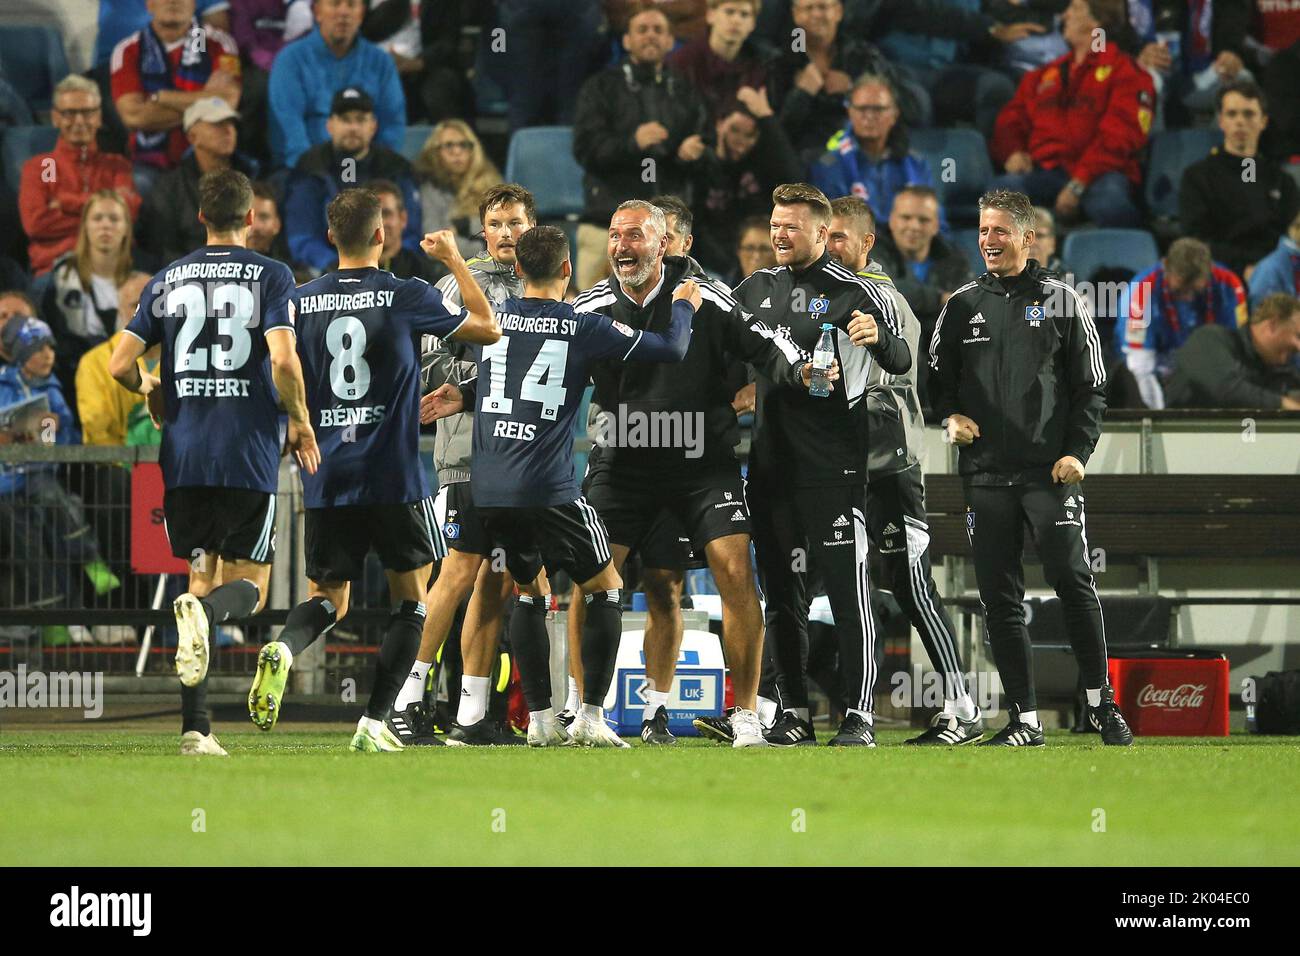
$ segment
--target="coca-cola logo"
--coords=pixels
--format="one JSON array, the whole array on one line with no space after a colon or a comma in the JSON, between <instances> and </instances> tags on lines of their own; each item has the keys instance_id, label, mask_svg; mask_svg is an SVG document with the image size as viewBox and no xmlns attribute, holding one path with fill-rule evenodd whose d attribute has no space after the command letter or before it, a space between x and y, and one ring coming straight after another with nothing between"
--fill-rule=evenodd
<instances>
[{"instance_id":1,"label":"coca-cola logo","mask_svg":"<svg viewBox=\"0 0 1300 956\"><path fill-rule=\"evenodd\" d=\"M1142 708L1151 707L1168 710L1195 709L1203 706L1206 684L1198 684L1184 683L1173 688L1155 688L1153 684L1147 683L1138 694L1137 705Z\"/></svg>"}]
</instances>

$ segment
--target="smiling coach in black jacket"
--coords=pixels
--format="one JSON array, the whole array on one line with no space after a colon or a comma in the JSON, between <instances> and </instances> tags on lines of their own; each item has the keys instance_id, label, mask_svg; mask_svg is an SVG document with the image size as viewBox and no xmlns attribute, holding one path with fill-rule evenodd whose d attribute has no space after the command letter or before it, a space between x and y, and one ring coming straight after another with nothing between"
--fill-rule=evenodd
<instances>
[{"instance_id":1,"label":"smiling coach in black jacket","mask_svg":"<svg viewBox=\"0 0 1300 956\"><path fill-rule=\"evenodd\" d=\"M1008 726L982 745L1041 746L1045 739L1036 711L1030 643L1024 613L1023 528L1030 523L1048 582L1062 601L1067 632L1087 691L1089 716L1107 744L1130 744L1132 737L1108 687L1103 614L1092 577L1082 488L1085 466L1097 442L1105 406L1105 368L1101 342L1085 303L1075 290L1027 256L1036 217L1027 195L998 189L980 199L980 247L988 272L955 292L940 315L930 347L936 405L950 439L961 447L959 463L967 504L967 526L992 652L1010 702Z\"/></svg>"}]
</instances>

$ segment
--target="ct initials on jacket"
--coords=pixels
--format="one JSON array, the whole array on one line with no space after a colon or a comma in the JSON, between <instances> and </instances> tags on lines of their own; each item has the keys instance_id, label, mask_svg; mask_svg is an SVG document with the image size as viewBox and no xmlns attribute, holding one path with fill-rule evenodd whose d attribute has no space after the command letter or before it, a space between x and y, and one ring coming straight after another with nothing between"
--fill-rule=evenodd
<instances>
[{"instance_id":1,"label":"ct initials on jacket","mask_svg":"<svg viewBox=\"0 0 1300 956\"><path fill-rule=\"evenodd\" d=\"M1076 67L1072 52L1023 76L1015 95L999 115L990 151L999 168L1013 152L1029 151L1036 168L1063 168L1086 185L1108 172L1121 172L1135 184L1142 180L1137 154L1148 138L1154 107L1154 88L1150 76L1112 42L1100 52L1092 52Z\"/></svg>"}]
</instances>

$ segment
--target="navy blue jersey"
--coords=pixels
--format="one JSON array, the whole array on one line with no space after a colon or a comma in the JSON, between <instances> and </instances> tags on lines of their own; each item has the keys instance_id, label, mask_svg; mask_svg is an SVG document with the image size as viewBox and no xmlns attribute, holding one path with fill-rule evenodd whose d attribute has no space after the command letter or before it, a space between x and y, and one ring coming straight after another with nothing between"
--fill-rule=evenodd
<instances>
[{"instance_id":1,"label":"navy blue jersey","mask_svg":"<svg viewBox=\"0 0 1300 956\"><path fill-rule=\"evenodd\" d=\"M284 264L237 246L207 246L179 259L155 275L142 294L134 317L125 329L149 347L162 343L158 370L164 394L164 423L159 457L167 489L198 486L234 488L270 493L276 492L280 446L278 400L271 375L266 334L273 329L294 329L288 301L295 288L291 271Z\"/></svg>"},{"instance_id":2,"label":"navy blue jersey","mask_svg":"<svg viewBox=\"0 0 1300 956\"><path fill-rule=\"evenodd\" d=\"M407 503L424 499L429 493L418 455L420 381L419 334L451 336L469 316L466 310L446 302L438 290L420 278L402 279L372 267L331 272L298 288L293 298L307 399L321 453L321 464L315 476L302 473L306 508Z\"/></svg>"},{"instance_id":3,"label":"navy blue jersey","mask_svg":"<svg viewBox=\"0 0 1300 956\"><path fill-rule=\"evenodd\" d=\"M609 358L639 361L680 361L687 351L693 310L688 303L675 304L667 334L636 330L599 313L578 313L568 304L551 300L511 297L496 308L503 335L493 346L473 347L479 373L471 391L474 408L471 483L474 504L479 507L546 507L571 502L580 497L573 461L573 426L594 362Z\"/></svg>"}]
</instances>

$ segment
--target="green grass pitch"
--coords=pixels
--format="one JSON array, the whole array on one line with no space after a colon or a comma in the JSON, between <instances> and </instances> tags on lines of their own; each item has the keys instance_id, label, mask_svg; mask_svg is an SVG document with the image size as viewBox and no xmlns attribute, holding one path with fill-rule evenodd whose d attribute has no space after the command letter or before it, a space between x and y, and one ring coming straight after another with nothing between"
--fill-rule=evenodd
<instances>
[{"instance_id":1,"label":"green grass pitch","mask_svg":"<svg viewBox=\"0 0 1300 956\"><path fill-rule=\"evenodd\" d=\"M904 732L885 730L875 751L800 748L793 750L733 751L691 739L669 749L619 751L425 748L392 755L359 755L344 749L351 731L259 733L218 727L231 758L182 759L173 733L17 731L0 735L0 865L423 865L452 864L1283 865L1300 864L1300 738L1140 739L1131 749L1103 748L1093 739L1053 733L1041 751L901 748Z\"/></svg>"}]
</instances>

